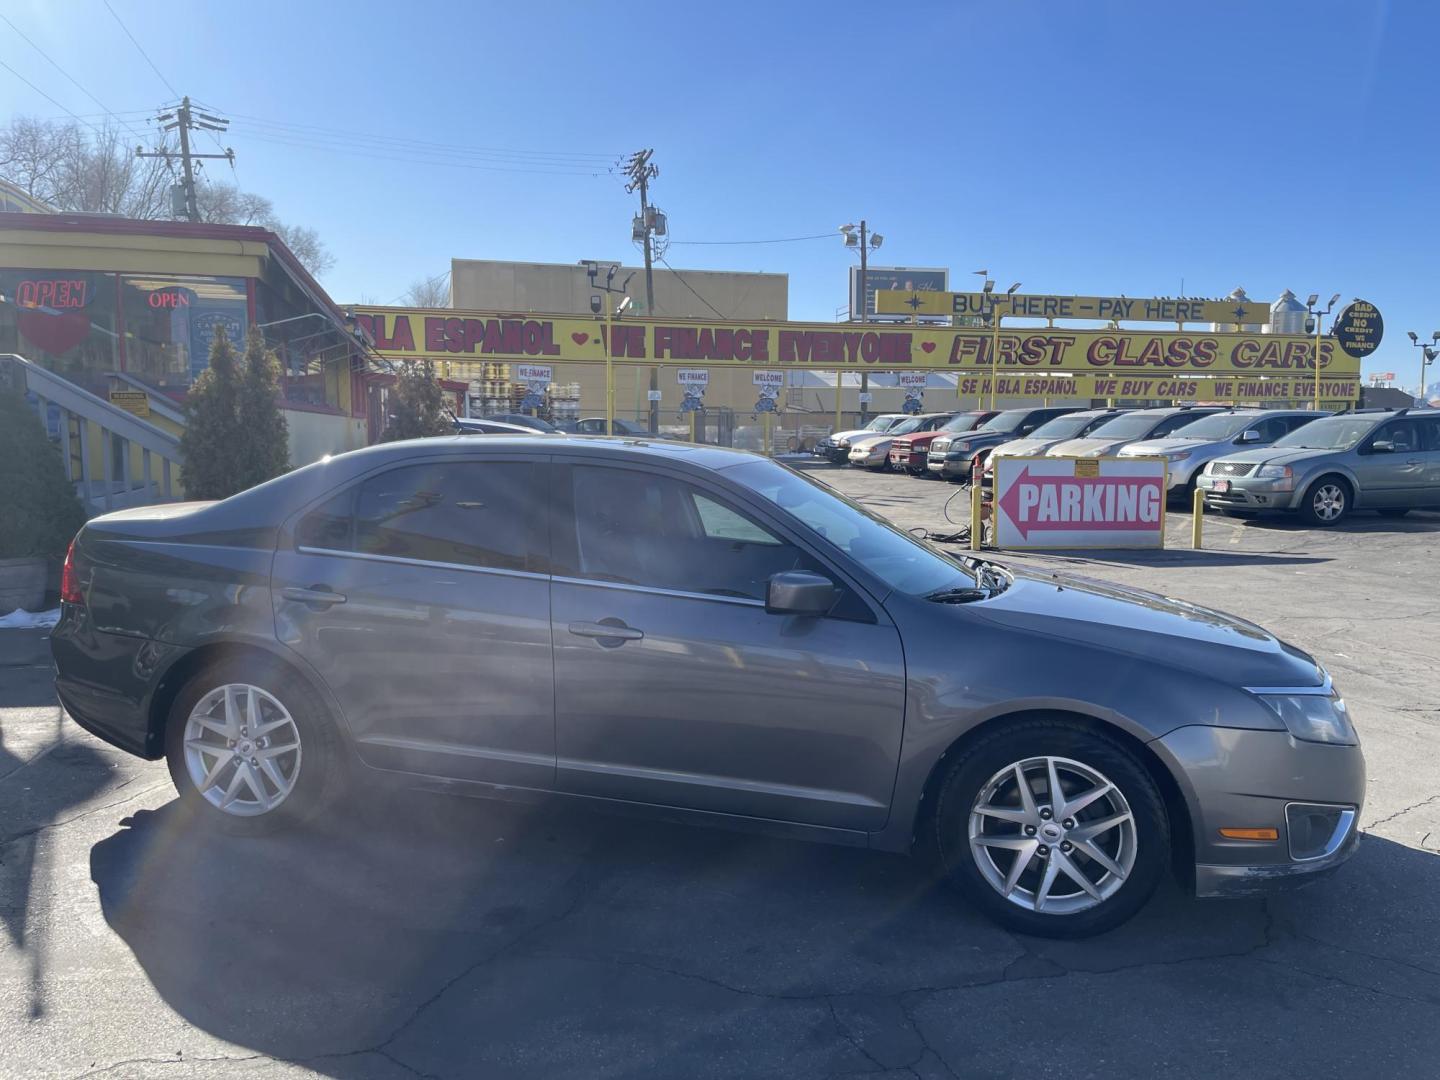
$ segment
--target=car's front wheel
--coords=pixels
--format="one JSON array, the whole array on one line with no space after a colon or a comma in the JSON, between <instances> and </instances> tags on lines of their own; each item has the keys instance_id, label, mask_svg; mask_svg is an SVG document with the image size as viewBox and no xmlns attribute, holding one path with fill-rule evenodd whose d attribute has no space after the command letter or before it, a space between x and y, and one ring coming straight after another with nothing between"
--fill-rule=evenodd
<instances>
[{"instance_id":1,"label":"car's front wheel","mask_svg":"<svg viewBox=\"0 0 1440 1080\"><path fill-rule=\"evenodd\" d=\"M254 656L225 659L201 669L182 689L171 708L166 731L167 763L183 805L202 819L237 834L261 834L298 824L312 817L336 796L342 781L339 736L326 707L313 688L282 665Z\"/></svg>"},{"instance_id":2,"label":"car's front wheel","mask_svg":"<svg viewBox=\"0 0 1440 1080\"><path fill-rule=\"evenodd\" d=\"M1314 482L1306 492L1300 510L1302 518L1312 526L1328 527L1337 524L1347 516L1351 508L1352 494L1348 482L1337 476L1324 476Z\"/></svg>"},{"instance_id":3,"label":"car's front wheel","mask_svg":"<svg viewBox=\"0 0 1440 1080\"><path fill-rule=\"evenodd\" d=\"M1076 721L1060 718L1021 721L985 736L962 750L943 781L934 818L939 855L951 882L978 907L1011 930L1042 936L1080 937L1108 931L1131 917L1152 894L1170 858L1170 831L1163 800L1145 766L1120 743Z\"/></svg>"}]
</instances>

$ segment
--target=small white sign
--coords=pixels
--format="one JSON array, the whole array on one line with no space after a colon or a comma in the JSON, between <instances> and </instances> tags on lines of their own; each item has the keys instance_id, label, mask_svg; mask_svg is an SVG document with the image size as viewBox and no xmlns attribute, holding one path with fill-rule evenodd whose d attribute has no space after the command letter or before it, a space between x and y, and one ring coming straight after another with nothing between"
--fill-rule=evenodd
<instances>
[{"instance_id":1,"label":"small white sign","mask_svg":"<svg viewBox=\"0 0 1440 1080\"><path fill-rule=\"evenodd\" d=\"M923 389L927 384L928 373L921 371L913 371L911 372L901 372L897 374L897 382L900 387L909 389L914 388Z\"/></svg>"},{"instance_id":2,"label":"small white sign","mask_svg":"<svg viewBox=\"0 0 1440 1080\"><path fill-rule=\"evenodd\" d=\"M777 371L753 371L753 381L756 386L779 388L784 386L784 373Z\"/></svg>"},{"instance_id":3,"label":"small white sign","mask_svg":"<svg viewBox=\"0 0 1440 1080\"><path fill-rule=\"evenodd\" d=\"M662 400L662 391L658 390L647 390L647 400L653 402L658 402Z\"/></svg>"},{"instance_id":4,"label":"small white sign","mask_svg":"<svg viewBox=\"0 0 1440 1080\"><path fill-rule=\"evenodd\" d=\"M862 392L858 395L860 404L867 404L873 400L873 395L868 391L866 392Z\"/></svg>"},{"instance_id":5,"label":"small white sign","mask_svg":"<svg viewBox=\"0 0 1440 1080\"><path fill-rule=\"evenodd\" d=\"M550 365L537 365L521 364L516 367L517 378L520 382L547 384L552 381L553 369Z\"/></svg>"},{"instance_id":6,"label":"small white sign","mask_svg":"<svg viewBox=\"0 0 1440 1080\"><path fill-rule=\"evenodd\" d=\"M678 384L682 386L694 386L703 387L708 385L709 369L678 369L676 375Z\"/></svg>"}]
</instances>

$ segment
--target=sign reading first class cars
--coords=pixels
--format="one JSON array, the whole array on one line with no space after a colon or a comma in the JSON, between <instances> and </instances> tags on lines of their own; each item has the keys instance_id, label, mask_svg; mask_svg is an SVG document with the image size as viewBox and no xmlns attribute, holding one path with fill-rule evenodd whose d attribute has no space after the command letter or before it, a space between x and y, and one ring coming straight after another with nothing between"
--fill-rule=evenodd
<instances>
[{"instance_id":1,"label":"sign reading first class cars","mask_svg":"<svg viewBox=\"0 0 1440 1080\"><path fill-rule=\"evenodd\" d=\"M1035 318L1101 321L1199 322L1245 325L1270 323L1271 313L1268 304L1236 300L1212 300L1193 298L1146 298L1039 295L924 291L884 290L877 293L876 307L882 313L927 316L988 316L993 309L1005 318Z\"/></svg>"},{"instance_id":2,"label":"sign reading first class cars","mask_svg":"<svg viewBox=\"0 0 1440 1080\"><path fill-rule=\"evenodd\" d=\"M607 321L584 317L374 308L356 312L381 354L388 357L555 362L627 362L648 364L889 370L920 368L989 374L993 359L1001 375L1084 373L1105 377L1173 376L1297 377L1314 373L1315 339L1302 335L1031 327L999 330L969 327L775 322L714 323L649 320ZM1359 360L1342 352L1332 337L1320 340L1321 379L1359 380Z\"/></svg>"}]
</instances>

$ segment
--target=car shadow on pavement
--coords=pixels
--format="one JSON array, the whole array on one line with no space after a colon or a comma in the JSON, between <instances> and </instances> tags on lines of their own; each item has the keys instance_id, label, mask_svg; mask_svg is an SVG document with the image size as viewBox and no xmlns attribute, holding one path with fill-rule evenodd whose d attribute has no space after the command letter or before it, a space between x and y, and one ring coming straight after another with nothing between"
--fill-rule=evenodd
<instances>
[{"instance_id":1,"label":"car shadow on pavement","mask_svg":"<svg viewBox=\"0 0 1440 1080\"><path fill-rule=\"evenodd\" d=\"M1006 1074L1018 1052L1014 1017L1047 999L1070 998L1057 980L1112 979L1091 993L1125 1008L1048 1011L1054 1026L1018 1042L1043 1051L1065 1037L1109 1057L1132 1055L1151 1066L1213 1051L1209 1027L1194 1023L1192 998L1225 991L1225 1011L1247 1019L1227 1035L1229 1061L1262 1060L1284 1030L1292 1067L1329 1076L1340 1031L1326 994L1384 995L1401 1058L1433 1064L1440 1036L1417 1021L1440 1002L1440 946L1433 932L1440 898L1440 858L1368 836L1355 860L1330 881L1279 899L1200 903L1169 885L1128 925L1099 938L1074 943L1017 938L976 915L920 862L877 853L603 816L580 807L537 808L400 793L348 804L319 827L272 838L239 840L202 829L174 804L136 814L91 850L90 868L108 925L125 941L166 1004L190 1024L221 1039L334 1076L825 1076L843 1073ZM1146 1034L1148 1023L1194 1045L1160 1047ZM998 1010L981 1026L973 1022L976 1007Z\"/></svg>"}]
</instances>

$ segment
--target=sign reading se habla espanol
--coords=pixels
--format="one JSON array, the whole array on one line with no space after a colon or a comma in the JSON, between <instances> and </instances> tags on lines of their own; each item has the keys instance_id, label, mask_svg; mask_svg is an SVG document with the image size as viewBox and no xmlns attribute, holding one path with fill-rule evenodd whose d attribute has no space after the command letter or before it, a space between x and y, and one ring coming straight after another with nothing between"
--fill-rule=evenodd
<instances>
[{"instance_id":1,"label":"sign reading se habla espanol","mask_svg":"<svg viewBox=\"0 0 1440 1080\"><path fill-rule=\"evenodd\" d=\"M892 290L877 291L876 308L878 313L926 316L988 316L993 309L1005 318L1033 318L1106 321L1195 322L1254 325L1270 323L1270 306L1245 300L1213 300L1193 298L1144 298L1085 296L1071 296Z\"/></svg>"}]
</instances>

